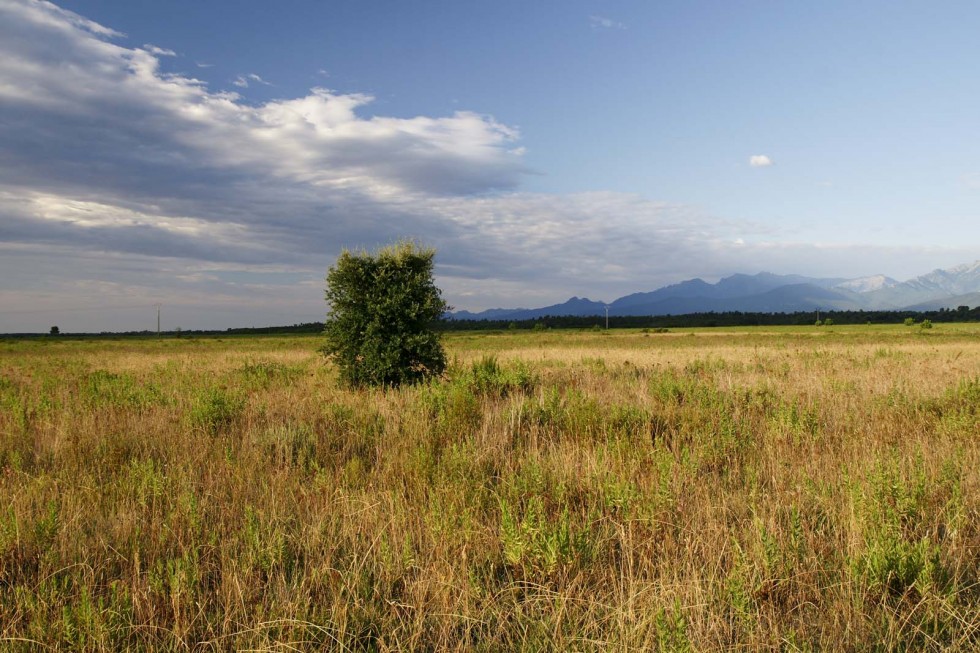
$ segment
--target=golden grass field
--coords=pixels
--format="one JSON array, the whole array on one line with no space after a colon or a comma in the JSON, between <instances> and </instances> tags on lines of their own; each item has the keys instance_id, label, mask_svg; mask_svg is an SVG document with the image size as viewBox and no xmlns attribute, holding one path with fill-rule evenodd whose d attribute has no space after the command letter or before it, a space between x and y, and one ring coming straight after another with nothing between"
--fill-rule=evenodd
<instances>
[{"instance_id":1,"label":"golden grass field","mask_svg":"<svg viewBox=\"0 0 980 653\"><path fill-rule=\"evenodd\" d=\"M345 390L313 337L0 340L0 650L504 651L763 650L800 651L979 650L980 642L980 324L944 324L930 330L900 326L808 327L684 330L669 333L560 331L446 335L445 343L453 364L445 379L385 392Z\"/></svg>"}]
</instances>

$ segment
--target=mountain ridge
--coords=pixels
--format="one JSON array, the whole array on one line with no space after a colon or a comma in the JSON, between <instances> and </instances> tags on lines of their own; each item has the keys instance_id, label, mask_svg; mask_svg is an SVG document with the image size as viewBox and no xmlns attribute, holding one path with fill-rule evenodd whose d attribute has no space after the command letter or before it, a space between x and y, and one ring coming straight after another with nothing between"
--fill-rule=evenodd
<instances>
[{"instance_id":1,"label":"mountain ridge","mask_svg":"<svg viewBox=\"0 0 980 653\"><path fill-rule=\"evenodd\" d=\"M564 302L538 308L496 308L478 312L462 311L447 314L449 318L459 320L523 320L554 316L582 316L603 315L608 307L609 316L681 315L690 313L730 311L784 313L813 310L900 310L922 308L952 308L980 301L980 259L974 262L941 269L901 282L881 274L855 278L820 278L764 272L754 274L734 273L712 284L696 277L650 291L630 293L608 303L575 296Z\"/></svg>"}]
</instances>

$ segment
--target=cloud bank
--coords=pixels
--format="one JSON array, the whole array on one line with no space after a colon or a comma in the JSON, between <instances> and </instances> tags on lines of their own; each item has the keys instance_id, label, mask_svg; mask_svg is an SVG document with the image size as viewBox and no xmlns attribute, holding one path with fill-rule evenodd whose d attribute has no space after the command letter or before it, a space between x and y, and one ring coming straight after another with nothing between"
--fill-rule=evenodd
<instances>
[{"instance_id":1,"label":"cloud bank","mask_svg":"<svg viewBox=\"0 0 980 653\"><path fill-rule=\"evenodd\" d=\"M391 117L371 114L372 96L313 87L305 96L252 104L238 93L214 90L193 77L162 72L159 58L178 56L164 46L125 47L122 34L46 2L0 0L0 306L0 331L37 330L37 313L105 304L139 306L156 301L184 307L184 327L290 323L323 316L322 276L342 247L371 247L408 236L438 247L437 274L450 302L460 308L556 301L575 293L607 298L691 276L709 276L781 261L788 250L795 265L822 254L815 245L772 245L774 235L743 223L726 222L688 206L661 203L622 193L539 194L520 191L527 170L519 130L488 115L463 110L446 116ZM77 322L62 329L135 328L122 313L67 314ZM253 74L241 76L244 83L265 81Z\"/></svg>"}]
</instances>

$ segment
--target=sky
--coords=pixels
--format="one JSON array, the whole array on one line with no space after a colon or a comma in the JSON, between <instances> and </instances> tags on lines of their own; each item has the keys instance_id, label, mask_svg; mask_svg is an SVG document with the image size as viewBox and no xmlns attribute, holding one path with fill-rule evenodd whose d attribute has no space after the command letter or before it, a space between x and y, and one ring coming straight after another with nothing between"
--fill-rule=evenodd
<instances>
[{"instance_id":1,"label":"sky","mask_svg":"<svg viewBox=\"0 0 980 653\"><path fill-rule=\"evenodd\" d=\"M578 295L602 302L698 276L711 282L732 273L772 272L851 278L884 273L900 280L980 259L979 3L972 2L729 2L581 0L479 2L339 0L252 1L0 0L0 332L155 330L158 303L164 330L277 325L323 320L325 273L343 248L370 249L407 237L437 248L436 282L455 309L544 306Z\"/></svg>"}]
</instances>

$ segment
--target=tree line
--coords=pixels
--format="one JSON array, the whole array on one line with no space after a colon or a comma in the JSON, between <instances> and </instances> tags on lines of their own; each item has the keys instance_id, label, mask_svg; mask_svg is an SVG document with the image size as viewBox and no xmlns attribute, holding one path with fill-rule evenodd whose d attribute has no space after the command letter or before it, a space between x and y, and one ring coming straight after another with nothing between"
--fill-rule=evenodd
<instances>
[{"instance_id":1,"label":"tree line","mask_svg":"<svg viewBox=\"0 0 980 653\"><path fill-rule=\"evenodd\" d=\"M845 310L823 311L804 311L788 313L726 312L708 312L677 315L645 316L612 316L608 318L610 328L669 328L813 325L818 319L822 321L831 320L834 325L857 324L903 324L909 317L915 322L929 320L934 323L980 321L980 306L974 307L961 306L956 309L942 309L931 311ZM605 316L550 316L521 320L461 320L443 319L434 327L443 331L491 330L512 329L535 329L543 325L549 328L587 328L605 325Z\"/></svg>"}]
</instances>

